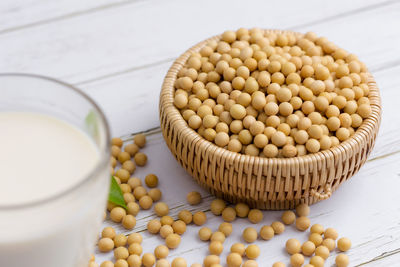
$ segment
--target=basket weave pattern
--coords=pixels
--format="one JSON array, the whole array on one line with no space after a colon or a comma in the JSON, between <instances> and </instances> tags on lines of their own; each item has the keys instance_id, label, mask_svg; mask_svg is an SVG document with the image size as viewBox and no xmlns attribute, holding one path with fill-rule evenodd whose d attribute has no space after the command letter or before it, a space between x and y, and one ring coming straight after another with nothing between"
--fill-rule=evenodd
<instances>
[{"instance_id":1,"label":"basket weave pattern","mask_svg":"<svg viewBox=\"0 0 400 267\"><path fill-rule=\"evenodd\" d=\"M365 162L374 145L380 122L381 108L379 89L370 73L368 84L370 91L369 95L372 111L370 117L366 119L351 138L328 150L324 150L314 154L291 158L263 158L240 154L219 147L203 138L195 131L189 127L173 103L174 95L174 84L178 73L193 52L197 52L211 40L219 40L221 36L215 36L197 44L188 50L175 61L169 70L163 83L159 103L161 127L167 145L177 160L198 183L215 195L231 202L243 201L254 207L273 210L294 208L297 204L302 203L312 204L326 198L344 182L356 173ZM270 30L279 33L284 31Z\"/></svg>"}]
</instances>

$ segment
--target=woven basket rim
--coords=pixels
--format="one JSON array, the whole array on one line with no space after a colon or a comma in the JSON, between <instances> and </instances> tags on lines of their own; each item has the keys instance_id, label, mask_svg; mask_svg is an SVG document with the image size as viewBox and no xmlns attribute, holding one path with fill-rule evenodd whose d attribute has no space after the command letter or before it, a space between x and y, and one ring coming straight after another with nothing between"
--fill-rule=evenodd
<instances>
[{"instance_id":1,"label":"woven basket rim","mask_svg":"<svg viewBox=\"0 0 400 267\"><path fill-rule=\"evenodd\" d=\"M315 160L319 162L323 159L346 155L346 151L351 150L356 145L361 142L365 142L368 136L372 134L376 131L376 124L380 125L381 111L381 101L379 91L375 80L370 72L367 72L368 76L369 98L372 112L368 118L364 120L361 125L350 138L336 146L326 150L322 150L318 152L290 158L264 158L257 156L252 156L230 151L227 149L220 147L204 138L189 126L173 103L173 97L175 89L174 84L179 70L183 67L187 60L193 52L197 52L210 41L216 41L221 39L221 35L215 35L200 42L192 46L177 58L169 69L163 82L160 97L160 113L164 109L165 116L168 117L180 126L177 130L179 134L189 135L192 142L200 142L199 146L205 151L212 149L214 154L232 159L232 161L246 162L250 164L258 163L256 165L272 163L279 165L285 165L290 166L295 163L300 161L307 162ZM264 29L265 33L291 33L300 36L304 35L301 33L288 30Z\"/></svg>"}]
</instances>

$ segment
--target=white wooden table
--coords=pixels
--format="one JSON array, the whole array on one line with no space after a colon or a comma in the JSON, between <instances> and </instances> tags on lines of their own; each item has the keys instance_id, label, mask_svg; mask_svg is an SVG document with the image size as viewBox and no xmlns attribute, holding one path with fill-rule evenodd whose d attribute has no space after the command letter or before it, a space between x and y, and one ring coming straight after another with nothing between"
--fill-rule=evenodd
<instances>
[{"instance_id":1,"label":"white wooden table","mask_svg":"<svg viewBox=\"0 0 400 267\"><path fill-rule=\"evenodd\" d=\"M357 54L367 65L375 77L380 88L384 110L380 132L373 153L363 168L327 200L312 206L310 218L313 222L337 228L341 236L351 237L354 246L348 253L352 266L400 266L400 134L399 102L400 93L400 0L348 0L325 1L316 0L294 1L240 1L130 0L1 0L0 5L0 72L27 72L51 76L76 85L95 99L104 110L111 124L113 136L128 136L132 133L158 127L158 95L163 78L174 58L196 42L225 30L243 27L254 27L291 29L304 32L311 30L330 39L344 48ZM134 175L142 177L151 171L158 174L165 201L169 204L173 215L187 205L184 200L187 192L197 189L203 193L204 201L200 206L190 209L207 211L212 197L200 188L179 166L169 152L159 132L155 130L148 138L148 146L144 149L150 158L148 166L139 169ZM307 236L289 227L286 233L269 241L256 241L263 251L258 261L260 266L271 266L273 262L280 260L288 263L288 257L284 251L284 243L290 236L305 241ZM177 255L187 258L189 263L201 262L208 251L208 244L197 240L198 227L191 225L183 237L180 247L170 252L170 259ZM135 231L142 231L144 236L144 252L152 252L155 246L163 240L158 236L152 236L144 231L146 223L154 215L150 212L140 212ZM227 239L222 257L226 256L232 243L240 241L241 230L250 225L247 220L236 220L234 224L235 233ZM280 217L281 212L265 212L264 221L255 227L270 223ZM215 230L222 220L208 212L208 226ZM111 253L102 254L96 253L97 262L112 258ZM326 266L334 265L334 255L328 259ZM116 225L119 231L129 233Z\"/></svg>"}]
</instances>

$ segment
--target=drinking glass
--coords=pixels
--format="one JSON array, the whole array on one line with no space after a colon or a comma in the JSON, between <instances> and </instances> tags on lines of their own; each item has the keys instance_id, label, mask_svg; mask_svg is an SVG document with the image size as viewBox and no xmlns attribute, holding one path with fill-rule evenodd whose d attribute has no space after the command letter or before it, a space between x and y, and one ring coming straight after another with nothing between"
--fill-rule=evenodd
<instances>
[{"instance_id":1,"label":"drinking glass","mask_svg":"<svg viewBox=\"0 0 400 267\"><path fill-rule=\"evenodd\" d=\"M7 111L16 111L42 113L57 118L74 126L86 133L96 146L99 154L99 160L89 174L77 183L69 187L64 188L62 192L32 202L7 205L0 203L0 267L86 267L95 244L102 222L105 209L110 182L109 162L110 154L110 133L107 121L103 113L94 101L81 91L74 87L63 82L42 76L26 74L0 74L0 112ZM22 154L24 148L19 147L17 142L14 149L20 149ZM0 169L0 179L12 179L12 177L1 177ZM57 179L57 173L54 173L54 179Z\"/></svg>"}]
</instances>

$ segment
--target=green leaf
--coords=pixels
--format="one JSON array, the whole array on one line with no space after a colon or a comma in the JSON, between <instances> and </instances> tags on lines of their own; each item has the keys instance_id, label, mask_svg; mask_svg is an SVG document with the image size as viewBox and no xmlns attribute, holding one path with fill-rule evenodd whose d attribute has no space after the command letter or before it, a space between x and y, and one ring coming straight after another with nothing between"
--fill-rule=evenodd
<instances>
[{"instance_id":1,"label":"green leaf","mask_svg":"<svg viewBox=\"0 0 400 267\"><path fill-rule=\"evenodd\" d=\"M108 201L114 204L122 207L126 209L127 209L127 207L125 201L123 197L123 194L121 190L119 185L115 179L114 176L111 176L111 183Z\"/></svg>"},{"instance_id":2,"label":"green leaf","mask_svg":"<svg viewBox=\"0 0 400 267\"><path fill-rule=\"evenodd\" d=\"M92 110L86 115L85 119L85 123L87 130L92 137L97 138L98 132L98 118L96 113Z\"/></svg>"}]
</instances>

